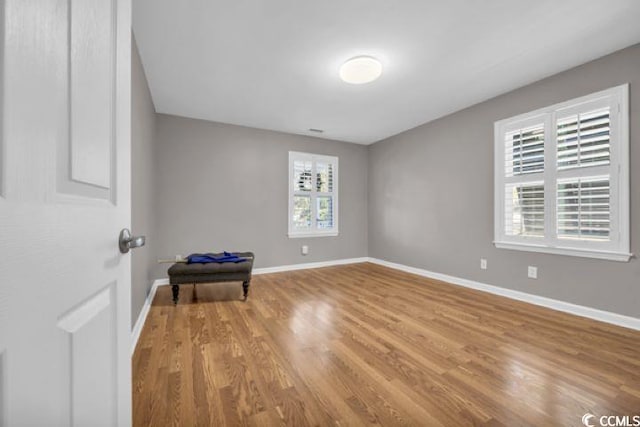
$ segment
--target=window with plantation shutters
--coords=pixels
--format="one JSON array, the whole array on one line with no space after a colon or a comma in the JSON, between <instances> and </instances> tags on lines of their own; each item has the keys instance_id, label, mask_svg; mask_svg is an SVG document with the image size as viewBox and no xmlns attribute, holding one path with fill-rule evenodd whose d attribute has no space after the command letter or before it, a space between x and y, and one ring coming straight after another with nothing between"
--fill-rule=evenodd
<instances>
[{"instance_id":1,"label":"window with plantation shutters","mask_svg":"<svg viewBox=\"0 0 640 427\"><path fill-rule=\"evenodd\" d=\"M336 157L296 152L289 152L289 200L288 221L289 237L301 237L334 236L338 235L338 158Z\"/></svg>"},{"instance_id":2,"label":"window with plantation shutters","mask_svg":"<svg viewBox=\"0 0 640 427\"><path fill-rule=\"evenodd\" d=\"M623 85L495 123L495 246L502 248L627 261L630 257L629 234L629 152L628 129L628 85Z\"/></svg>"}]
</instances>

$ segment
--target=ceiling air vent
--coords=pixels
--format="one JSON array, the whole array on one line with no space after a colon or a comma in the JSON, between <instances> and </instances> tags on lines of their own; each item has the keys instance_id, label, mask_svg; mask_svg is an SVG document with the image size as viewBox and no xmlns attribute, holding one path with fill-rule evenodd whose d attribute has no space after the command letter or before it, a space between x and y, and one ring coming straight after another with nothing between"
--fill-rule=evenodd
<instances>
[{"instance_id":1,"label":"ceiling air vent","mask_svg":"<svg viewBox=\"0 0 640 427\"><path fill-rule=\"evenodd\" d=\"M307 129L311 132L318 133L322 133L325 131L321 129L312 128Z\"/></svg>"}]
</instances>

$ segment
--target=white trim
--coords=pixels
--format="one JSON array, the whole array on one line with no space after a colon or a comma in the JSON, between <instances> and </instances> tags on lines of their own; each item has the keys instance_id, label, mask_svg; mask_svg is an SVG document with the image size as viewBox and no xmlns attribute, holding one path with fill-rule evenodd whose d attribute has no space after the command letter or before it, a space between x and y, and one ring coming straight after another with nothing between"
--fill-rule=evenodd
<instances>
[{"instance_id":1,"label":"white trim","mask_svg":"<svg viewBox=\"0 0 640 427\"><path fill-rule=\"evenodd\" d=\"M158 286L167 285L169 284L169 280L166 278L162 279L158 279L154 281L149 292L137 319L137 320L132 330L131 345L131 355L133 356L138 341L145 322L158 287Z\"/></svg>"},{"instance_id":2,"label":"white trim","mask_svg":"<svg viewBox=\"0 0 640 427\"><path fill-rule=\"evenodd\" d=\"M523 292L486 284L479 282L408 266L374 258L369 258L369 262L391 268L460 286L482 291L520 301L596 320L603 322L636 330L640 330L640 318L636 318L593 308L574 304L545 297L530 294Z\"/></svg>"},{"instance_id":3,"label":"white trim","mask_svg":"<svg viewBox=\"0 0 640 427\"><path fill-rule=\"evenodd\" d=\"M495 247L501 249L506 249L531 252L535 252L569 256L593 258L621 262L628 262L633 255L632 253L624 253L584 249L580 248L558 247L552 247L548 246L523 243L505 242L494 242Z\"/></svg>"},{"instance_id":4,"label":"white trim","mask_svg":"<svg viewBox=\"0 0 640 427\"><path fill-rule=\"evenodd\" d=\"M292 232L288 233L288 237L291 238L305 238L326 237L334 237L339 235L338 231L321 232L317 231L319 232Z\"/></svg>"},{"instance_id":5,"label":"white trim","mask_svg":"<svg viewBox=\"0 0 640 427\"><path fill-rule=\"evenodd\" d=\"M281 272L298 270L319 268L340 265L369 262L369 258L365 257L358 258L344 259L317 262L296 264L262 268L254 268L252 274L257 275Z\"/></svg>"},{"instance_id":6,"label":"white trim","mask_svg":"<svg viewBox=\"0 0 640 427\"><path fill-rule=\"evenodd\" d=\"M626 252L631 252L630 241L631 232L630 225L631 208L630 203L630 166L631 158L629 129L631 120L629 106L629 84L620 85L620 97L618 105L619 135L619 142L618 147L619 153L623 153L624 157L619 160L618 177L618 200L619 206L618 219L619 239L624 239L623 248Z\"/></svg>"}]
</instances>

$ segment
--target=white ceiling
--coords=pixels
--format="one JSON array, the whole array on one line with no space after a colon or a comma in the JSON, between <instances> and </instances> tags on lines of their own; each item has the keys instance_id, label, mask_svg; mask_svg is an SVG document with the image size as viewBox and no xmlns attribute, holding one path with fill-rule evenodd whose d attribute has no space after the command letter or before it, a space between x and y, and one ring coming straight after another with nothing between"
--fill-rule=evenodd
<instances>
[{"instance_id":1,"label":"white ceiling","mask_svg":"<svg viewBox=\"0 0 640 427\"><path fill-rule=\"evenodd\" d=\"M636 0L310 0L134 0L134 29L156 108L158 112L299 134L312 134L308 128L325 129L322 137L365 144L372 143L460 109L633 44L640 42L640 1ZM378 81L364 85L350 85L339 80L338 69L345 60L358 55L376 56L383 64L383 75Z\"/></svg>"}]
</instances>

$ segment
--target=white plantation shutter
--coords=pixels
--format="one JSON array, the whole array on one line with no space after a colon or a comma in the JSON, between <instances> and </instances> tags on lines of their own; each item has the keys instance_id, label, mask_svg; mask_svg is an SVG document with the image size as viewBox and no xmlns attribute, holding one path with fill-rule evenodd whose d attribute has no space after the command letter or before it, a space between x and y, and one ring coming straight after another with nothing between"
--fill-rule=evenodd
<instances>
[{"instance_id":1,"label":"white plantation shutter","mask_svg":"<svg viewBox=\"0 0 640 427\"><path fill-rule=\"evenodd\" d=\"M557 121L557 157L558 169L563 170L571 168L605 165L610 164L610 107L582 114L578 114L563 118Z\"/></svg>"},{"instance_id":2,"label":"white plantation shutter","mask_svg":"<svg viewBox=\"0 0 640 427\"><path fill-rule=\"evenodd\" d=\"M329 193L333 191L333 164L329 162L323 161L318 161L316 164L316 191L324 193Z\"/></svg>"},{"instance_id":3,"label":"white plantation shutter","mask_svg":"<svg viewBox=\"0 0 640 427\"><path fill-rule=\"evenodd\" d=\"M540 124L524 129L519 129L506 134L505 142L506 176L514 176L532 173L542 172L544 169L544 125Z\"/></svg>"},{"instance_id":4,"label":"white plantation shutter","mask_svg":"<svg viewBox=\"0 0 640 427\"><path fill-rule=\"evenodd\" d=\"M546 252L627 261L629 256L629 207L628 86L624 85L495 123L495 153L496 157L495 182L495 245L502 248Z\"/></svg>"},{"instance_id":5,"label":"white plantation shutter","mask_svg":"<svg viewBox=\"0 0 640 427\"><path fill-rule=\"evenodd\" d=\"M514 236L523 236L540 237L544 235L545 224L544 217L544 183L531 183L529 184L510 184L506 185L505 204L505 216L507 220L505 223L505 230L506 234Z\"/></svg>"},{"instance_id":6,"label":"white plantation shutter","mask_svg":"<svg viewBox=\"0 0 640 427\"><path fill-rule=\"evenodd\" d=\"M331 196L318 196L316 200L317 202L316 206L317 208L316 213L317 211L316 223L318 229L333 229L333 200Z\"/></svg>"},{"instance_id":7,"label":"white plantation shutter","mask_svg":"<svg viewBox=\"0 0 640 427\"><path fill-rule=\"evenodd\" d=\"M292 219L295 230L309 230L311 227L311 197L306 195L294 195Z\"/></svg>"},{"instance_id":8,"label":"white plantation shutter","mask_svg":"<svg viewBox=\"0 0 640 427\"><path fill-rule=\"evenodd\" d=\"M545 159L545 132L547 128L544 117L535 117L528 119L511 123L504 131L501 149L503 150L504 168L501 179L505 183L501 186L503 193L503 232L505 236L538 240L544 236L545 230L545 204L544 181Z\"/></svg>"},{"instance_id":9,"label":"white plantation shutter","mask_svg":"<svg viewBox=\"0 0 640 427\"><path fill-rule=\"evenodd\" d=\"M298 230L309 230L311 227L311 201L312 179L312 161L302 159L293 161L293 189L294 187L292 220L294 227Z\"/></svg>"},{"instance_id":10,"label":"white plantation shutter","mask_svg":"<svg viewBox=\"0 0 640 427\"><path fill-rule=\"evenodd\" d=\"M316 189L317 193L316 204L316 223L318 229L332 229L334 224L333 217L333 163L325 161L318 161L316 164Z\"/></svg>"},{"instance_id":11,"label":"white plantation shutter","mask_svg":"<svg viewBox=\"0 0 640 427\"><path fill-rule=\"evenodd\" d=\"M338 157L325 156L306 153L289 152L289 177L290 181L289 214L289 237L329 236L338 234L337 208L338 200L338 175Z\"/></svg>"},{"instance_id":12,"label":"white plantation shutter","mask_svg":"<svg viewBox=\"0 0 640 427\"><path fill-rule=\"evenodd\" d=\"M310 192L312 188L312 161L308 160L295 160L294 163L294 185L295 191Z\"/></svg>"},{"instance_id":13,"label":"white plantation shutter","mask_svg":"<svg viewBox=\"0 0 640 427\"><path fill-rule=\"evenodd\" d=\"M610 195L609 176L599 177L571 179L559 182L557 194L558 201L557 205L558 213L557 229L559 238L571 238L601 240L609 240L611 223L610 218Z\"/></svg>"},{"instance_id":14,"label":"white plantation shutter","mask_svg":"<svg viewBox=\"0 0 640 427\"><path fill-rule=\"evenodd\" d=\"M618 106L607 100L598 99L560 110L554 119L557 137L556 152L557 165L556 202L556 238L565 244L598 245L604 246L615 242L620 236L612 234L612 211L618 212L617 206L611 205L616 201L611 198L611 176L616 176L618 171L613 170L611 157L613 117L612 108L617 112Z\"/></svg>"}]
</instances>

